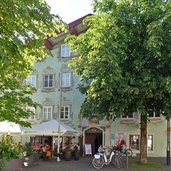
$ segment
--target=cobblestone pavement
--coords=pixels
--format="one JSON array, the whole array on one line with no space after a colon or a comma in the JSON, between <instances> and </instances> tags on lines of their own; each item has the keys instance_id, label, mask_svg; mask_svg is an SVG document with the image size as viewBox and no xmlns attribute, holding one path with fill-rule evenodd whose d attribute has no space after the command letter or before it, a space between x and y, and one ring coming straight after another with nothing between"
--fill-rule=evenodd
<instances>
[{"instance_id":1,"label":"cobblestone pavement","mask_svg":"<svg viewBox=\"0 0 171 171\"><path fill-rule=\"evenodd\" d=\"M52 159L44 161L40 160L31 166L23 168L22 171L95 171L95 170L97 171L97 169L93 168L92 163L91 165L92 157L90 156L85 156L87 157L82 157L78 160L74 160L68 161L60 160L62 161L58 162L54 159ZM128 168L117 169L111 164L107 166L105 166L99 171L112 171L116 170L121 171L138 171L136 170L143 171L171 171L171 166L167 166L166 163L166 158L148 158L148 161L151 162L153 161L165 164L165 167L162 169L134 169L129 167L128 165ZM130 159L129 162L134 161L139 161L137 160L139 159L134 157Z\"/></svg>"}]
</instances>

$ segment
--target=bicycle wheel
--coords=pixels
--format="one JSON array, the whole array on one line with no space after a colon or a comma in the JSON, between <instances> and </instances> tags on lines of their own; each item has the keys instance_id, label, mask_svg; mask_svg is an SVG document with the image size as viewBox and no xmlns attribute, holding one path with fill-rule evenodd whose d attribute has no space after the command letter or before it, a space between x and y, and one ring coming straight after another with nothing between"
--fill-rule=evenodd
<instances>
[{"instance_id":1,"label":"bicycle wheel","mask_svg":"<svg viewBox=\"0 0 171 171\"><path fill-rule=\"evenodd\" d=\"M120 155L115 155L112 157L112 161L113 165L114 165L118 168L124 167L123 166L122 159Z\"/></svg>"},{"instance_id":2,"label":"bicycle wheel","mask_svg":"<svg viewBox=\"0 0 171 171\"><path fill-rule=\"evenodd\" d=\"M131 149L127 149L126 152L128 157L130 157L134 154L133 153Z\"/></svg>"},{"instance_id":3,"label":"bicycle wheel","mask_svg":"<svg viewBox=\"0 0 171 171\"><path fill-rule=\"evenodd\" d=\"M92 163L93 167L97 169L101 169L104 165L105 162L103 157L98 158L100 159L93 158Z\"/></svg>"}]
</instances>

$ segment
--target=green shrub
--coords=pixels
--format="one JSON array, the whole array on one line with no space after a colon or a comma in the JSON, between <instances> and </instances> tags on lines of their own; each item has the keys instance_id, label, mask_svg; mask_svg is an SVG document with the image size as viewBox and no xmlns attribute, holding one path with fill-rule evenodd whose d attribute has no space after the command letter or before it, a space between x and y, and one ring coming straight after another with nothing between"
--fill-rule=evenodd
<instances>
[{"instance_id":1,"label":"green shrub","mask_svg":"<svg viewBox=\"0 0 171 171\"><path fill-rule=\"evenodd\" d=\"M33 149L30 143L26 143L24 147L23 146L23 150L24 156L28 156L27 157L34 155L35 153L33 150Z\"/></svg>"},{"instance_id":2,"label":"green shrub","mask_svg":"<svg viewBox=\"0 0 171 171\"><path fill-rule=\"evenodd\" d=\"M23 152L21 146L19 146L13 141L13 137L9 135L3 134L3 135L0 141L0 168L1 166L0 170L4 164L5 161L12 159L19 158L23 157Z\"/></svg>"}]
</instances>

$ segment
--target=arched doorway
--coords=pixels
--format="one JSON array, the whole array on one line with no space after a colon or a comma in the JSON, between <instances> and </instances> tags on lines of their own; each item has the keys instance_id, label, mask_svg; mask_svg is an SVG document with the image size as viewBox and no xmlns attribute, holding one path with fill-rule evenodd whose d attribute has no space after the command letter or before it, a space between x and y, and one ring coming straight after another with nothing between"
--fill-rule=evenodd
<instances>
[{"instance_id":1,"label":"arched doorway","mask_svg":"<svg viewBox=\"0 0 171 171\"><path fill-rule=\"evenodd\" d=\"M99 146L104 144L102 144L103 135L102 137L103 133L102 130L96 127L92 127L86 130L85 131L85 144L91 144L92 146L92 154L95 154L97 151Z\"/></svg>"}]
</instances>

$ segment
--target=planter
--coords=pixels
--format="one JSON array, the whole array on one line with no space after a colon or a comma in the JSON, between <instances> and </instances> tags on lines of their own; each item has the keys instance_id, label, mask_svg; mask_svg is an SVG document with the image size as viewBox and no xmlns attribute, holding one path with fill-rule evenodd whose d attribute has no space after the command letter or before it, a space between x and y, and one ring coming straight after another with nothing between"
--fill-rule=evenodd
<instances>
[{"instance_id":1,"label":"planter","mask_svg":"<svg viewBox=\"0 0 171 171\"><path fill-rule=\"evenodd\" d=\"M37 155L32 155L24 158L24 163L23 161L24 166L27 166L25 167L37 164L38 160L39 160L39 156Z\"/></svg>"},{"instance_id":2,"label":"planter","mask_svg":"<svg viewBox=\"0 0 171 171\"><path fill-rule=\"evenodd\" d=\"M7 162L6 161L5 167L1 170L4 171L21 171L23 167L23 163L24 159L13 159L11 160Z\"/></svg>"},{"instance_id":3,"label":"planter","mask_svg":"<svg viewBox=\"0 0 171 171\"><path fill-rule=\"evenodd\" d=\"M64 160L69 161L71 160L72 156L71 152L66 153L68 152L64 153Z\"/></svg>"},{"instance_id":4,"label":"planter","mask_svg":"<svg viewBox=\"0 0 171 171\"><path fill-rule=\"evenodd\" d=\"M81 153L78 152L74 153L74 160L79 160L80 154Z\"/></svg>"}]
</instances>

